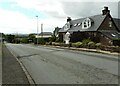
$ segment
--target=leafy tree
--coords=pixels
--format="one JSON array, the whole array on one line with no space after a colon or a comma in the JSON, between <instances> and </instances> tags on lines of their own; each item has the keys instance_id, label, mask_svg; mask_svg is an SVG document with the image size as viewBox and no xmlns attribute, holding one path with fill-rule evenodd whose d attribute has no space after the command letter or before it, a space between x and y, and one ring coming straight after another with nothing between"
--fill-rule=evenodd
<instances>
[{"instance_id":1,"label":"leafy tree","mask_svg":"<svg viewBox=\"0 0 120 86\"><path fill-rule=\"evenodd\" d=\"M38 40L38 44L46 44L45 43L45 42L44 38L37 38L39 39L35 38L34 41L34 45L35 43L36 45Z\"/></svg>"},{"instance_id":2,"label":"leafy tree","mask_svg":"<svg viewBox=\"0 0 120 86\"><path fill-rule=\"evenodd\" d=\"M34 42L35 36L34 34L29 34L28 39L31 41L29 42Z\"/></svg>"},{"instance_id":3,"label":"leafy tree","mask_svg":"<svg viewBox=\"0 0 120 86\"><path fill-rule=\"evenodd\" d=\"M5 36L6 41L10 43L14 43L15 37L15 35L9 34Z\"/></svg>"},{"instance_id":4,"label":"leafy tree","mask_svg":"<svg viewBox=\"0 0 120 86\"><path fill-rule=\"evenodd\" d=\"M23 43L28 43L28 39L26 38L22 38L20 42Z\"/></svg>"},{"instance_id":5,"label":"leafy tree","mask_svg":"<svg viewBox=\"0 0 120 86\"><path fill-rule=\"evenodd\" d=\"M56 41L56 37L54 36L53 36L49 38L50 43L51 42L55 42Z\"/></svg>"}]
</instances>

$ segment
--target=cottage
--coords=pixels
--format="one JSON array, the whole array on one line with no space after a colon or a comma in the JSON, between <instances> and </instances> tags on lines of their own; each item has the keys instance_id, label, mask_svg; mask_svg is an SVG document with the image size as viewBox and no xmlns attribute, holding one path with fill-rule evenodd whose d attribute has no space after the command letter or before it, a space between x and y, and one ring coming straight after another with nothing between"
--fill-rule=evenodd
<instances>
[{"instance_id":1,"label":"cottage","mask_svg":"<svg viewBox=\"0 0 120 86\"><path fill-rule=\"evenodd\" d=\"M65 40L65 35L68 31L70 34L70 42L75 42L82 41L84 39L90 38L92 41L99 42L105 45L112 45L112 41L113 39L117 39L120 38L120 19L116 19L111 17L110 12L110 10L108 10L108 7L104 7L104 10L102 10L102 14L98 15L90 16L91 17L82 18L74 20L73 20L69 17L68 16L67 22L59 31L59 36L60 40L65 41L64 38Z\"/></svg>"},{"instance_id":2,"label":"cottage","mask_svg":"<svg viewBox=\"0 0 120 86\"><path fill-rule=\"evenodd\" d=\"M43 32L41 33L37 35L36 34L36 38L47 38L52 37L52 33L50 32Z\"/></svg>"}]
</instances>

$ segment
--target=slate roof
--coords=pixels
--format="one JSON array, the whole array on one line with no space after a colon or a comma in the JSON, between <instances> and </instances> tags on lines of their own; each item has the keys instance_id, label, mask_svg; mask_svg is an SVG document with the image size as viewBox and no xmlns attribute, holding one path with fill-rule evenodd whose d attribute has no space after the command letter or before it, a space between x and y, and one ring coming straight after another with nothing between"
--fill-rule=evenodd
<instances>
[{"instance_id":1,"label":"slate roof","mask_svg":"<svg viewBox=\"0 0 120 86\"><path fill-rule=\"evenodd\" d=\"M50 32L43 32L42 35L52 35L52 33ZM38 34L41 35L41 34L42 33Z\"/></svg>"},{"instance_id":2,"label":"slate roof","mask_svg":"<svg viewBox=\"0 0 120 86\"><path fill-rule=\"evenodd\" d=\"M101 33L111 39L116 39L120 38L120 33L116 31L101 31Z\"/></svg>"},{"instance_id":3,"label":"slate roof","mask_svg":"<svg viewBox=\"0 0 120 86\"><path fill-rule=\"evenodd\" d=\"M113 19L114 21L120 32L120 19L114 18Z\"/></svg>"},{"instance_id":4,"label":"slate roof","mask_svg":"<svg viewBox=\"0 0 120 86\"><path fill-rule=\"evenodd\" d=\"M71 20L70 23L72 26L71 28L66 31L72 32L83 31L97 31L97 30L105 18L107 16L105 15L99 14L101 15L89 16L91 17L82 18L74 20ZM78 26L74 26L74 24L82 23L82 21L87 18L89 18L95 23L92 23L92 26L90 28L86 29L82 29L82 24L80 26L76 25ZM63 29L65 28L63 28L58 31L60 32L67 32Z\"/></svg>"},{"instance_id":5,"label":"slate roof","mask_svg":"<svg viewBox=\"0 0 120 86\"><path fill-rule=\"evenodd\" d=\"M58 31L61 32L68 32L66 31L70 32L75 32L80 31L80 32L84 31L82 32L87 31L97 31L101 24L103 22L107 15L105 15L99 14L101 15L89 16L91 17L82 18L74 20L71 20L70 23L72 25L70 29L66 30L68 31L64 30L64 28L62 28ZM104 35L111 39L116 39L120 38L120 32L115 31L104 31L106 30L102 31L103 30L99 31ZM93 22L91 27L87 29L82 29L82 22L87 18L88 18L92 20L92 22ZM120 31L120 19L114 18L113 19L114 23L115 23L119 30ZM78 24L80 23L80 26L76 25L76 26L73 25Z\"/></svg>"}]
</instances>

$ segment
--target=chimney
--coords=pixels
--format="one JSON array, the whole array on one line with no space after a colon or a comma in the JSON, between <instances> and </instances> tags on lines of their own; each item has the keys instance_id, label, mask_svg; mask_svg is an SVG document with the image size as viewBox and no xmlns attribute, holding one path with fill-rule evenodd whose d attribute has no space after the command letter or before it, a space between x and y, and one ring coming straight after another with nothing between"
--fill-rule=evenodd
<instances>
[{"instance_id":1,"label":"chimney","mask_svg":"<svg viewBox=\"0 0 120 86\"><path fill-rule=\"evenodd\" d=\"M110 13L110 9L109 11L107 5L106 7L105 5L104 10L102 10L102 15L107 15L105 14Z\"/></svg>"},{"instance_id":2,"label":"chimney","mask_svg":"<svg viewBox=\"0 0 120 86\"><path fill-rule=\"evenodd\" d=\"M67 23L68 22L72 20L71 17L68 17L67 19Z\"/></svg>"}]
</instances>

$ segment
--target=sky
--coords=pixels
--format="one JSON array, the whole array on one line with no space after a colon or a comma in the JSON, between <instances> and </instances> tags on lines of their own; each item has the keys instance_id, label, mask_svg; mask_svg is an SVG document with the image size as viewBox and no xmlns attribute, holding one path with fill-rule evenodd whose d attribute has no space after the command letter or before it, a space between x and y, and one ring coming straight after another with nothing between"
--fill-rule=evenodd
<instances>
[{"instance_id":1,"label":"sky","mask_svg":"<svg viewBox=\"0 0 120 86\"><path fill-rule=\"evenodd\" d=\"M39 34L41 31L41 24L43 24L43 31L46 32L53 32L53 31L57 26L59 27L63 27L63 26L66 22L67 17L71 17L73 20L79 18L87 17L95 15L101 14L104 7L104 6L108 6L111 13L112 17L117 18L118 18L119 15L118 14L119 11L118 6L119 0L113 0L115 1L107 0L0 0L0 32L7 34L16 33L22 34L37 33L37 17L35 16L38 16L38 22Z\"/></svg>"}]
</instances>

